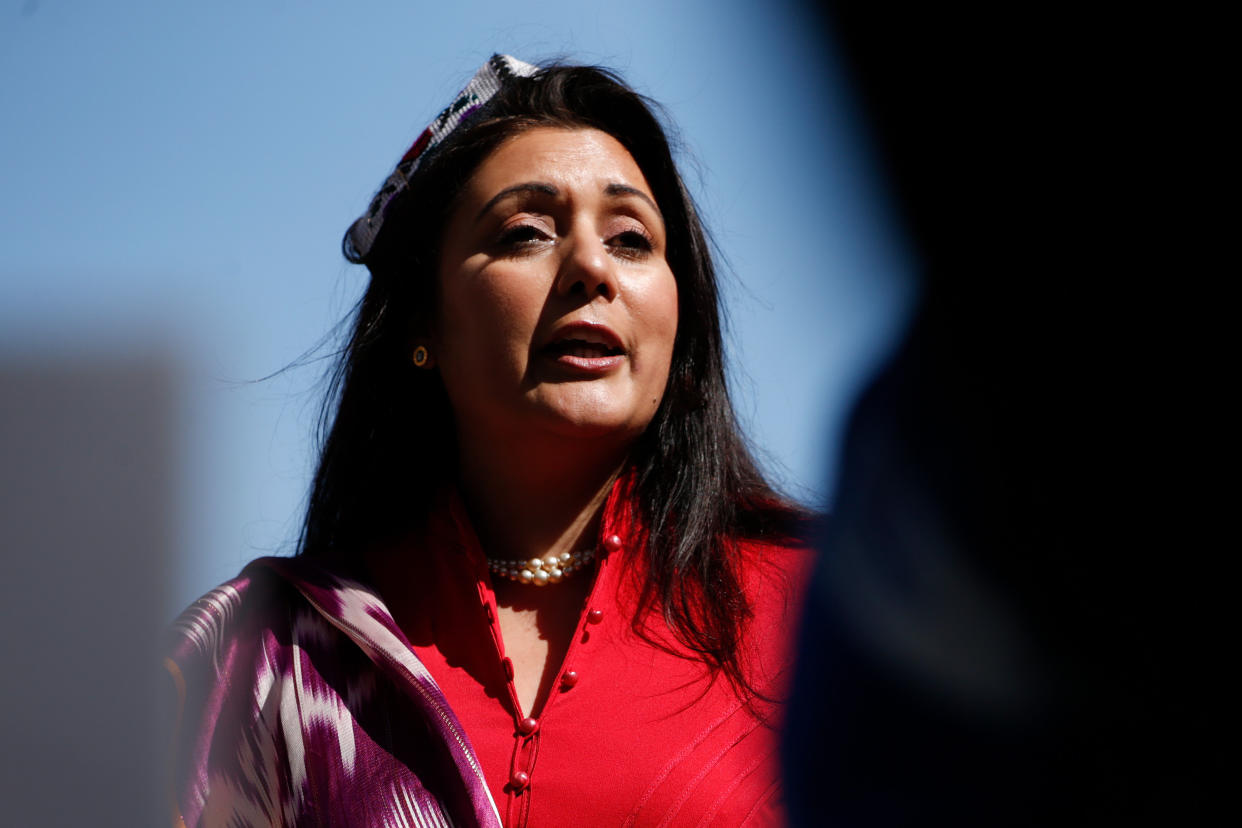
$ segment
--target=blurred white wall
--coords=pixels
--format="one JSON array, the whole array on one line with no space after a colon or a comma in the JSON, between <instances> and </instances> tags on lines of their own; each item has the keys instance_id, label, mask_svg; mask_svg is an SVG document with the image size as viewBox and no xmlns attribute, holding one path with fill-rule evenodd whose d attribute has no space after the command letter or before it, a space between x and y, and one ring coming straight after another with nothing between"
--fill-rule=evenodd
<instances>
[{"instance_id":1,"label":"blurred white wall","mask_svg":"<svg viewBox=\"0 0 1242 828\"><path fill-rule=\"evenodd\" d=\"M79 825L112 826L155 825L166 815L160 760L166 749L159 701L172 698L170 682L160 685L160 649L174 548L175 442L179 439L175 400L177 367L163 354L147 352L83 355L72 359L0 356L0 542L5 552L0 588L0 741L4 745L0 783L0 824L15 826Z\"/></svg>"}]
</instances>

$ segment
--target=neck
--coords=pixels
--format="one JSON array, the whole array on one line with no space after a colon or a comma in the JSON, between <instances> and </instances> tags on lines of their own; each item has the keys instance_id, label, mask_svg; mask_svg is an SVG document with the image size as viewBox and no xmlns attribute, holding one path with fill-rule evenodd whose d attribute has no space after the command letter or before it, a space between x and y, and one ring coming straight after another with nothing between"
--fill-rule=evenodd
<instances>
[{"instance_id":1,"label":"neck","mask_svg":"<svg viewBox=\"0 0 1242 828\"><path fill-rule=\"evenodd\" d=\"M625 451L594 445L552 445L534 440L489 442L476 439L462 440L459 458L459 473L463 497L486 556L497 559L523 559L577 551L595 545L602 507L625 460Z\"/></svg>"}]
</instances>

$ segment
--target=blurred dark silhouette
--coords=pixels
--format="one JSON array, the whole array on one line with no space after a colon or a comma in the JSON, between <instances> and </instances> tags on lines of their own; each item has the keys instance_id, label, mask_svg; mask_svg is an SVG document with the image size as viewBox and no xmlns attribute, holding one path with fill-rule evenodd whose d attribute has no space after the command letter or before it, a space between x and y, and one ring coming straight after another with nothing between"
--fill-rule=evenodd
<instances>
[{"instance_id":1,"label":"blurred dark silhouette","mask_svg":"<svg viewBox=\"0 0 1242 828\"><path fill-rule=\"evenodd\" d=\"M901 348L858 403L848 432L836 499L819 541L822 552L804 624L784 750L791 816L795 825L870 826L926 825L1195 824L1206 819L1207 776L1224 752L1207 741L1218 714L1209 670L1222 656L1209 645L1215 603L1197 595L1196 582L1212 580L1190 554L1203 543L1194 520L1175 517L1175 490L1192 483L1168 463L1168 448L1188 435L1165 417L1168 368L1160 327L1175 311L1147 298L1139 278L1152 246L1127 221L1150 203L1144 190L1162 161L1154 134L1130 118L1135 100L1161 104L1128 18L1027 6L966 7L938 4L824 3L825 32L841 55L920 264L925 296Z\"/></svg>"}]
</instances>

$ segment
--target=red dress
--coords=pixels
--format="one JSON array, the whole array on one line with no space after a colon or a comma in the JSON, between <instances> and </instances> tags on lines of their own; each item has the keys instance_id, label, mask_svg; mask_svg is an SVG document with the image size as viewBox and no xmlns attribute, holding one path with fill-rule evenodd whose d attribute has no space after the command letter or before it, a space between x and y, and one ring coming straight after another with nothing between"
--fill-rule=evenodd
<instances>
[{"instance_id":1,"label":"red dress","mask_svg":"<svg viewBox=\"0 0 1242 828\"><path fill-rule=\"evenodd\" d=\"M779 709L769 705L757 711L741 703L724 677L712 683L702 662L667 653L637 636L631 626L636 595L631 570L642 563L634 548L638 533L617 485L606 504L601 526L601 552L593 586L553 688L532 730L520 718L511 662L505 657L494 595L482 551L458 498L448 497L416 544L424 545L418 569L427 576L407 586L424 611L402 625L415 652L437 682L468 733L505 826L754 826L783 824L778 755ZM811 560L804 548L749 542L740 545L745 559L744 586L755 610L745 640L753 679L771 695L783 696L792 650L791 641ZM649 631L684 654L658 613L648 619Z\"/></svg>"}]
</instances>

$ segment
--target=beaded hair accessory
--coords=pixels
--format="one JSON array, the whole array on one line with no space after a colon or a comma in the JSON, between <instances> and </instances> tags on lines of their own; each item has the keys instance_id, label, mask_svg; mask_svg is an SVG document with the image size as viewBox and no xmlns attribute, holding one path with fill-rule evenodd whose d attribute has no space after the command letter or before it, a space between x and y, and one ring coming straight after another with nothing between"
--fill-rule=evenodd
<instances>
[{"instance_id":1,"label":"beaded hair accessory","mask_svg":"<svg viewBox=\"0 0 1242 828\"><path fill-rule=\"evenodd\" d=\"M364 258L369 252L382 227L387 206L395 197L406 189L410 178L428 152L441 143L455 128L468 119L499 91L505 80L514 77L530 77L538 71L537 67L506 55L495 54L483 65L449 106L445 108L419 136L403 156L392 173L374 197L366 212L353 223L347 233L349 245L360 258Z\"/></svg>"}]
</instances>

